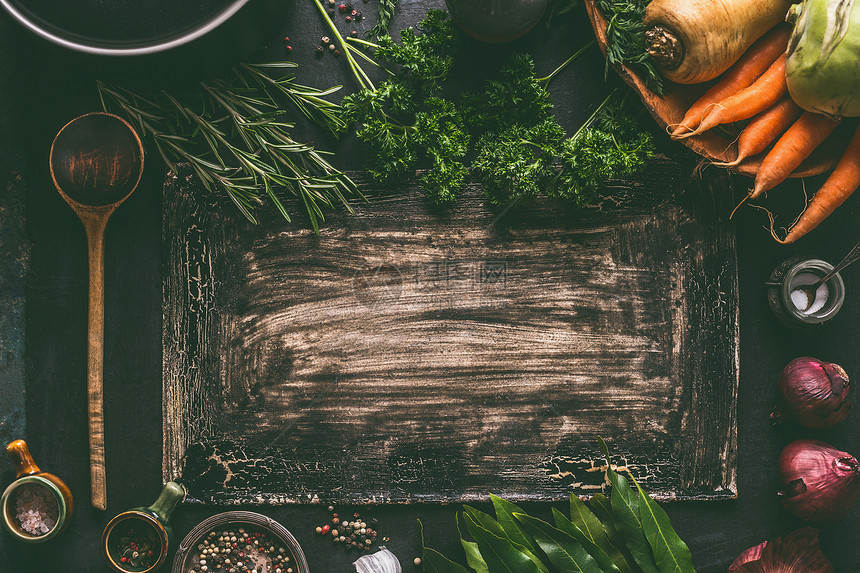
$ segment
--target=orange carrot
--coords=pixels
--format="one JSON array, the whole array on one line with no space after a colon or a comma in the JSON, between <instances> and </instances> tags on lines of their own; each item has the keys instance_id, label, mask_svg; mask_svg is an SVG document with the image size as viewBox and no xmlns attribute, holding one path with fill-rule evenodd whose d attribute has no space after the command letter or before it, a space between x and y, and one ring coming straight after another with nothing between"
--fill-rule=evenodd
<instances>
[{"instance_id":1,"label":"orange carrot","mask_svg":"<svg viewBox=\"0 0 860 573\"><path fill-rule=\"evenodd\" d=\"M743 130L738 138L737 144L738 152L736 159L730 162L714 162L713 166L730 167L739 165L742 161L763 151L796 120L802 111L800 107L796 105L790 97L785 96L780 102L755 117Z\"/></svg>"},{"instance_id":2,"label":"orange carrot","mask_svg":"<svg viewBox=\"0 0 860 573\"><path fill-rule=\"evenodd\" d=\"M749 198L753 200L783 181L829 136L839 123L839 121L820 114L809 112L803 112L799 119L793 123L764 158L755 178L754 188Z\"/></svg>"},{"instance_id":3,"label":"orange carrot","mask_svg":"<svg viewBox=\"0 0 860 573\"><path fill-rule=\"evenodd\" d=\"M735 122L750 118L772 106L787 94L787 86L785 76L785 55L783 54L750 86L740 91L712 106L703 118L699 126L694 130L676 137L685 138L701 133L716 126Z\"/></svg>"},{"instance_id":4,"label":"orange carrot","mask_svg":"<svg viewBox=\"0 0 860 573\"><path fill-rule=\"evenodd\" d=\"M741 58L730 69L723 73L718 81L688 109L684 117L671 133L673 138L685 132L694 130L700 123L703 116L710 106L751 85L779 56L785 52L791 29L782 24L775 27L767 34L755 42Z\"/></svg>"},{"instance_id":5,"label":"orange carrot","mask_svg":"<svg viewBox=\"0 0 860 573\"><path fill-rule=\"evenodd\" d=\"M808 207L797 222L791 229L782 243L786 244L794 242L812 230L817 226L849 197L860 185L860 127L858 127L842 156L831 174L822 186L816 193Z\"/></svg>"}]
</instances>

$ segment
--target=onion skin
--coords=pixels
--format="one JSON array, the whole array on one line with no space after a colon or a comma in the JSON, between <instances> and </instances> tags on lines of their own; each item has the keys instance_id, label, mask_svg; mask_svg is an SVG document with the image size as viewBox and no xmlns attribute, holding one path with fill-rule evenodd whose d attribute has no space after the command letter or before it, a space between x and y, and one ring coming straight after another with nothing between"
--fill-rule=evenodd
<instances>
[{"instance_id":1,"label":"onion skin","mask_svg":"<svg viewBox=\"0 0 860 573\"><path fill-rule=\"evenodd\" d=\"M779 538L771 542L765 542L742 553L728 569L729 573L835 573L831 564L821 551L818 542L818 530L808 527L795 531L783 538Z\"/></svg>"},{"instance_id":2,"label":"onion skin","mask_svg":"<svg viewBox=\"0 0 860 573\"><path fill-rule=\"evenodd\" d=\"M715 78L725 71L740 58L750 45L784 19L793 0L652 0L646 8L644 20L648 50L652 58L666 78L676 83L687 84L701 83Z\"/></svg>"},{"instance_id":3,"label":"onion skin","mask_svg":"<svg viewBox=\"0 0 860 573\"><path fill-rule=\"evenodd\" d=\"M739 570L742 565L751 562L755 562L760 559L765 548L769 543L765 541L742 552L728 568L729 573L733 573Z\"/></svg>"},{"instance_id":4,"label":"onion skin","mask_svg":"<svg viewBox=\"0 0 860 573\"><path fill-rule=\"evenodd\" d=\"M790 443L783 450L779 458L779 467L781 483L780 497L785 508L797 517L809 522L819 522L838 521L846 515L855 501L860 487L860 463L850 454L840 451L825 443L817 440L801 439Z\"/></svg>"},{"instance_id":5,"label":"onion skin","mask_svg":"<svg viewBox=\"0 0 860 573\"><path fill-rule=\"evenodd\" d=\"M845 419L849 412L851 404L848 398L850 385L847 373L838 365L826 362L810 357L800 357L790 362L781 373L778 384L780 399L771 416L772 421L790 420L809 428L822 429L831 427Z\"/></svg>"}]
</instances>

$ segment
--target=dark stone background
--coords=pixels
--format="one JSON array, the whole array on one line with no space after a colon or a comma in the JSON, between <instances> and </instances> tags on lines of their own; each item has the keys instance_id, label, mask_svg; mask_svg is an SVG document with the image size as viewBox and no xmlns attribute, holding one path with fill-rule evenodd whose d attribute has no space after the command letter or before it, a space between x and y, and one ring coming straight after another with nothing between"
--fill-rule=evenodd
<instances>
[{"instance_id":1,"label":"dark stone background","mask_svg":"<svg viewBox=\"0 0 860 573\"><path fill-rule=\"evenodd\" d=\"M105 383L109 509L104 513L90 508L87 437L85 359L87 270L84 234L80 223L54 190L47 169L48 146L60 127L75 116L99 108L92 78L110 76L102 61L57 50L25 32L4 13L0 13L0 149L18 155L29 186L28 223L33 255L27 293L27 441L40 466L65 478L79 503L69 530L47 545L26 546L13 542L7 534L0 535L0 571L108 571L99 551L100 533L111 516L127 508L152 503L161 488L161 369L160 194L164 171L152 154L141 187L113 217L107 231ZM794 247L779 246L767 235L763 212L743 208L736 216L740 275L741 372L739 407L738 500L727 502L672 503L667 508L675 526L691 548L699 572L723 571L741 550L799 527L800 523L782 510L776 498L776 460L782 444L799 435L820 437L849 452L860 452L856 412L833 431L811 432L771 428L767 416L773 403L776 378L784 365L797 356L810 355L842 364L851 373L860 372L859 337L854 321L860 318L860 301L853 290L860 281L860 265L843 272L849 295L841 314L823 328L809 332L796 332L779 325L768 309L762 284L779 261L796 254L810 254L836 263L858 239L858 199L852 198L820 229ZM453 519L458 506L414 505L359 508L364 517L378 516L380 533L392 537L388 545L409 572L420 547L415 518L424 522L426 543L457 559L461 556ZM296 2L278 27L270 52L275 58L285 55L280 38L289 33L300 80L315 86L352 85L342 60L313 58L313 50L324 31L309 2ZM324 506L253 507L284 524L300 540L313 572L350 572L356 555L344 552L313 534L313 528L329 518ZM582 121L604 93L602 59L595 48L552 83L559 116L569 129ZM533 51L539 71L549 72L592 35L582 7L549 33L539 28L512 47ZM860 571L860 509L855 508L842 523L822 527L822 546L840 573ZM183 76L199 62L176 61L144 62L132 74L152 86L168 76ZM787 221L802 207L802 184L794 181L773 192L769 204ZM204 517L232 508L184 506L177 509L173 522L179 539ZM426 9L441 3L403 0L391 30L416 23ZM360 160L348 140L339 144L322 140L319 147L338 148L337 163L344 168L360 168ZM478 65L512 48L468 44L472 65ZM662 145L672 157L691 159L685 149L662 138ZM540 517L549 517L549 504L527 505L527 509ZM737 177L734 186L738 196L748 188L750 180ZM4 462L0 476L4 485L12 479L11 466ZM810 193L824 181L820 176L806 181ZM371 16L373 3L364 8Z\"/></svg>"}]
</instances>

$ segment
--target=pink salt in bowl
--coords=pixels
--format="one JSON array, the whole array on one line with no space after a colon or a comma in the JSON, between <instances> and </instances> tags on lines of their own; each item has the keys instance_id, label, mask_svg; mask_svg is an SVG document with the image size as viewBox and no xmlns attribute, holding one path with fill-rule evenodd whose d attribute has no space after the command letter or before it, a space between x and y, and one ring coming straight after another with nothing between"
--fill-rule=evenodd
<instances>
[{"instance_id":1,"label":"pink salt in bowl","mask_svg":"<svg viewBox=\"0 0 860 573\"><path fill-rule=\"evenodd\" d=\"M70 490L62 480L54 475L40 470L33 460L23 440L16 440L7 446L6 451L16 462L18 467L17 478L5 490L0 498L0 508L2 508L2 525L15 538L26 543L41 543L56 537L68 524L73 512L73 500Z\"/></svg>"}]
</instances>

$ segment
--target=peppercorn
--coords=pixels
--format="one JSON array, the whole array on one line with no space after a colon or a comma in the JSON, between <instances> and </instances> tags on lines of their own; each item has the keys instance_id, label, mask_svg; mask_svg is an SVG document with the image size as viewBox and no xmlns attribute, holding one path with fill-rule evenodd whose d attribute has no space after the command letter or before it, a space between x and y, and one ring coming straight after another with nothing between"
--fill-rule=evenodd
<instances>
[{"instance_id":1,"label":"peppercorn","mask_svg":"<svg viewBox=\"0 0 860 573\"><path fill-rule=\"evenodd\" d=\"M357 38L358 36L359 35L357 30L353 30L350 32L350 36L354 38ZM335 519L337 519L336 517Z\"/></svg>"},{"instance_id":2,"label":"peppercorn","mask_svg":"<svg viewBox=\"0 0 860 573\"><path fill-rule=\"evenodd\" d=\"M288 45L286 47L286 51L289 53L293 52L292 51L292 46Z\"/></svg>"},{"instance_id":3,"label":"peppercorn","mask_svg":"<svg viewBox=\"0 0 860 573\"><path fill-rule=\"evenodd\" d=\"M345 20L348 22L351 22L352 21L352 17L350 16L346 16Z\"/></svg>"},{"instance_id":4,"label":"peppercorn","mask_svg":"<svg viewBox=\"0 0 860 573\"><path fill-rule=\"evenodd\" d=\"M334 52L336 50L336 46L333 44L329 44L328 48L330 52Z\"/></svg>"},{"instance_id":5,"label":"peppercorn","mask_svg":"<svg viewBox=\"0 0 860 573\"><path fill-rule=\"evenodd\" d=\"M289 36L285 36L283 39L284 44L285 43L289 43L290 39Z\"/></svg>"},{"instance_id":6,"label":"peppercorn","mask_svg":"<svg viewBox=\"0 0 860 573\"><path fill-rule=\"evenodd\" d=\"M331 527L327 524L323 526L322 526L321 530L324 534L329 532L330 528Z\"/></svg>"},{"instance_id":7,"label":"peppercorn","mask_svg":"<svg viewBox=\"0 0 860 573\"><path fill-rule=\"evenodd\" d=\"M344 5L343 3L339 5L338 8L341 13L345 13L347 11L347 7L345 3Z\"/></svg>"}]
</instances>

